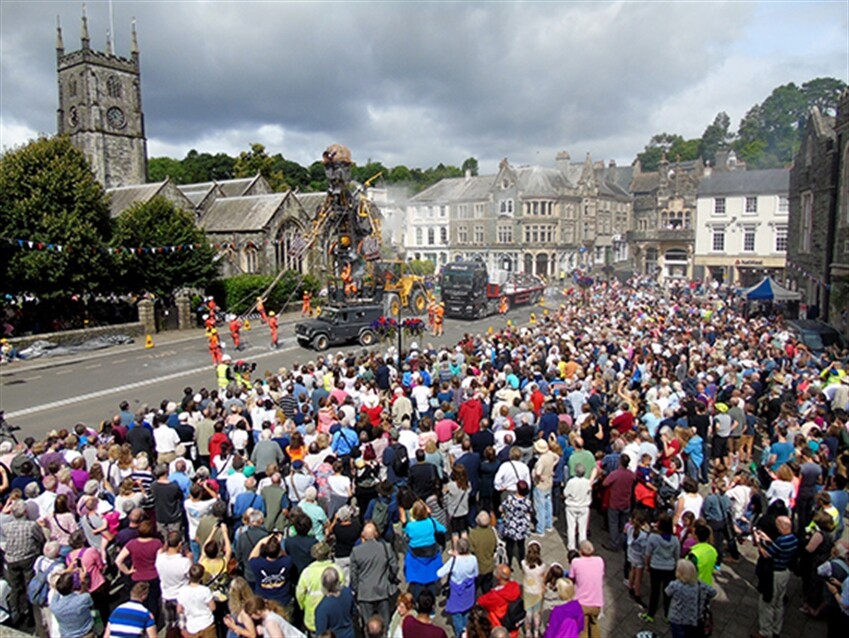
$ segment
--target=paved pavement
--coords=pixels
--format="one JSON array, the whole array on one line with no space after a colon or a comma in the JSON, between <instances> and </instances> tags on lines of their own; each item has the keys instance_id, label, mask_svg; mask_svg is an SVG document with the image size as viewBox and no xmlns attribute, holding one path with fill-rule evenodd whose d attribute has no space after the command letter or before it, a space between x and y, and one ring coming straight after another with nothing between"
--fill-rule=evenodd
<instances>
[{"instance_id":1,"label":"paved pavement","mask_svg":"<svg viewBox=\"0 0 849 638\"><path fill-rule=\"evenodd\" d=\"M663 619L663 613L659 612L653 624L643 623L637 616L643 609L629 597L623 574L624 557L622 553L615 554L601 547L609 538L603 530L601 516L594 510L591 515L590 536L598 555L605 560L605 607L600 623L602 637L607 638L633 638L641 630L651 630L660 638L671 637L669 626ZM712 607L715 624L714 636L721 638L746 638L757 631L757 606L758 596L754 571L756 551L748 544L741 547L742 558L738 564L722 566L722 572L715 575L715 584L718 594ZM793 576L788 589L789 600L786 606L783 636L803 636L812 638L826 635L825 621L811 619L797 610L801 604L801 581ZM544 560L549 564L556 562L567 565L562 521L557 521L558 533L550 532L541 539ZM647 602L650 588L647 574L642 589L642 599Z\"/></svg>"}]
</instances>

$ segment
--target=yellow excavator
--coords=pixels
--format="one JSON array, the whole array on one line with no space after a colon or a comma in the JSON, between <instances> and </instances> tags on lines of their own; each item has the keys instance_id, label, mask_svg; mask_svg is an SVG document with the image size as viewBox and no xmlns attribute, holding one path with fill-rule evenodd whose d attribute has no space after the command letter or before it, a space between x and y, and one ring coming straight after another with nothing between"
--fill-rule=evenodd
<instances>
[{"instance_id":1,"label":"yellow excavator","mask_svg":"<svg viewBox=\"0 0 849 638\"><path fill-rule=\"evenodd\" d=\"M423 276L410 272L408 263L398 260L380 261L379 267L383 277L384 306L389 317L398 317L399 308L416 315L421 315L426 312L429 304L435 301L435 296L426 286Z\"/></svg>"}]
</instances>

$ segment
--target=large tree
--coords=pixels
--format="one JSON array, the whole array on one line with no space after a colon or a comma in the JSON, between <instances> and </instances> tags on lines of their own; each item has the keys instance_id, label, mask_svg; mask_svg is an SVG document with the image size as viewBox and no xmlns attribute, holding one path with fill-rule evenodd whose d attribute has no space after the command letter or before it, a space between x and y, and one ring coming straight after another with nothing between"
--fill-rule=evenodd
<instances>
[{"instance_id":1,"label":"large tree","mask_svg":"<svg viewBox=\"0 0 849 638\"><path fill-rule=\"evenodd\" d=\"M730 119L727 113L721 112L716 115L714 120L705 130L699 142L699 155L705 163L715 164L715 156L718 151L726 149L734 137L730 130Z\"/></svg>"},{"instance_id":2,"label":"large tree","mask_svg":"<svg viewBox=\"0 0 849 638\"><path fill-rule=\"evenodd\" d=\"M744 116L740 122L736 147L738 156L753 168L769 168L785 166L790 163L800 144L801 133L811 108L815 105L826 114L833 114L839 94L846 86L842 81L831 78L817 78L803 84L801 88L792 83L776 87L763 103L754 105Z\"/></svg>"},{"instance_id":3,"label":"large tree","mask_svg":"<svg viewBox=\"0 0 849 638\"><path fill-rule=\"evenodd\" d=\"M699 139L686 140L679 134L659 133L653 136L646 146L644 151L636 156L640 161L642 170L648 172L658 170L661 159L665 154L670 162L695 160L698 156Z\"/></svg>"},{"instance_id":4,"label":"large tree","mask_svg":"<svg viewBox=\"0 0 849 638\"><path fill-rule=\"evenodd\" d=\"M14 242L0 244L0 270L5 291L13 293L32 292L43 298L62 297L72 294L111 290L110 257L101 250L111 237L111 220L104 189L96 180L83 154L71 144L67 137L42 137L21 147L6 152L0 156L0 236Z\"/></svg>"},{"instance_id":5,"label":"large tree","mask_svg":"<svg viewBox=\"0 0 849 638\"><path fill-rule=\"evenodd\" d=\"M282 155L269 156L263 144L257 143L252 143L249 151L242 152L236 160L234 170L236 178L252 177L259 173L266 179L274 191L279 192L285 190L287 186L282 168Z\"/></svg>"},{"instance_id":6,"label":"large tree","mask_svg":"<svg viewBox=\"0 0 849 638\"><path fill-rule=\"evenodd\" d=\"M148 202L136 204L127 210L118 218L113 239L113 247L118 249L116 259L124 291L132 292L151 292L160 296L168 296L181 287L205 287L215 278L217 270L214 260L214 254L203 231L197 227L191 214L177 207L165 198L157 197Z\"/></svg>"}]
</instances>

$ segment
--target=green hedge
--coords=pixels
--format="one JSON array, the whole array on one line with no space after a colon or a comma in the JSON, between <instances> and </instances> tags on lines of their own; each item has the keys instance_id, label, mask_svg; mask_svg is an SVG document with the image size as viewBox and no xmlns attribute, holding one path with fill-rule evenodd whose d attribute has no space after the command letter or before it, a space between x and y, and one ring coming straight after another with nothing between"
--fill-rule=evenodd
<instances>
[{"instance_id":1,"label":"green hedge","mask_svg":"<svg viewBox=\"0 0 849 638\"><path fill-rule=\"evenodd\" d=\"M207 289L207 293L213 296L218 304L228 312L239 314L244 313L252 307L257 297L261 295L273 281L274 276L246 274L218 281L213 284ZM283 274L280 280L269 294L265 304L267 310L279 311L287 302L291 303L300 302L304 290L308 290L315 295L320 290L320 282L316 276L309 274L301 275L295 271L289 270Z\"/></svg>"}]
</instances>

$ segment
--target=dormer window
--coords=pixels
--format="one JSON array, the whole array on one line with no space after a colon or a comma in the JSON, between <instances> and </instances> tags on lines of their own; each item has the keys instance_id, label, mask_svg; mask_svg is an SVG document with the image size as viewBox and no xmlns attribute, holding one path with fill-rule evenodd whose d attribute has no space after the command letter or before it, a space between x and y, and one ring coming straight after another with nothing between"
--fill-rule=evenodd
<instances>
[{"instance_id":1,"label":"dormer window","mask_svg":"<svg viewBox=\"0 0 849 638\"><path fill-rule=\"evenodd\" d=\"M506 178L502 180L501 185L502 190L506 190L510 187L510 183L508 179L506 179Z\"/></svg>"},{"instance_id":2,"label":"dormer window","mask_svg":"<svg viewBox=\"0 0 849 638\"><path fill-rule=\"evenodd\" d=\"M514 203L512 199L501 200L500 204L499 213L502 215L507 215L512 216L514 212Z\"/></svg>"}]
</instances>

